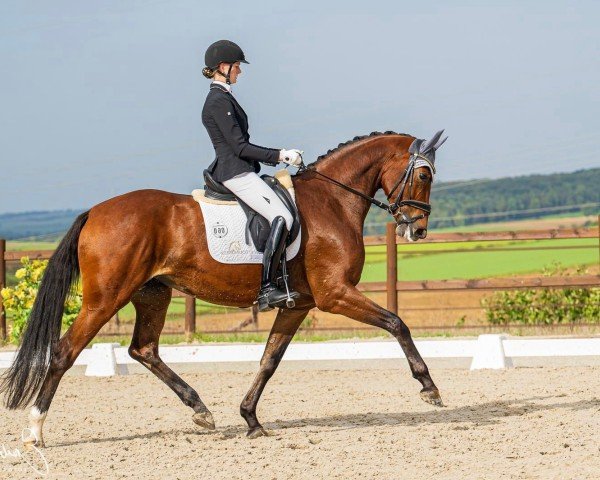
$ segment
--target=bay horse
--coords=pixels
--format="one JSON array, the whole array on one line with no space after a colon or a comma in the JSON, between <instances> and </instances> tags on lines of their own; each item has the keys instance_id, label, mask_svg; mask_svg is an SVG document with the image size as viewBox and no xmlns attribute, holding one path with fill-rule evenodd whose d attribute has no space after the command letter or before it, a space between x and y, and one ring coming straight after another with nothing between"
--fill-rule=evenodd
<instances>
[{"instance_id":1,"label":"bay horse","mask_svg":"<svg viewBox=\"0 0 600 480\"><path fill-rule=\"evenodd\" d=\"M215 429L213 417L198 393L163 362L159 355L159 340L173 288L211 303L248 308L255 300L260 284L260 264L220 264L209 255L205 227L199 205L191 196L156 190L138 190L112 198L79 215L50 259L33 306L20 348L12 365L4 374L0 387L7 409L24 408L36 396L30 415L30 436L23 442L43 446L42 426L60 381L81 352L116 312L131 301L136 309L136 320L129 353L174 391L184 404L192 408L194 423L209 429ZM289 263L288 270L293 288L301 294L294 308L279 310L269 335L258 372L239 409L248 426L247 437L254 438L267 434L257 419L256 408L263 389L275 371L289 343L311 308L342 315L385 330L397 339L405 354L414 378L422 384L421 399L434 405L442 406L442 400L425 363L416 348L407 325L395 314L383 308L362 294L357 288L364 262L363 224L372 202L388 210L398 223L397 233L413 240L426 237L431 184L433 179L435 151L443 142L440 131L427 143L405 134L374 132L339 145L292 177L301 218L302 239L299 253ZM64 303L79 277L82 283L83 303L78 317L61 338L61 320ZM396 201L388 206L372 198L381 187L389 200L396 194Z\"/></svg>"}]
</instances>

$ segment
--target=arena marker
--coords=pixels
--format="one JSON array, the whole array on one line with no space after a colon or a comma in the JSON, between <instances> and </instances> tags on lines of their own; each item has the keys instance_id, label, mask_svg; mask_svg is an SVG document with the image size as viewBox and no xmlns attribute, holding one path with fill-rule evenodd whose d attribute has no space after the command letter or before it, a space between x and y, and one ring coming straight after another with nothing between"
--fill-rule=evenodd
<instances>
[{"instance_id":1,"label":"arena marker","mask_svg":"<svg viewBox=\"0 0 600 480\"><path fill-rule=\"evenodd\" d=\"M127 364L118 364L116 360L115 351L115 347L119 347L120 343L97 343L92 346L90 360L87 366L85 373L86 376L104 376L125 375L129 374Z\"/></svg>"},{"instance_id":2,"label":"arena marker","mask_svg":"<svg viewBox=\"0 0 600 480\"><path fill-rule=\"evenodd\" d=\"M479 336L475 348L475 353L472 360L470 370L485 369L502 369L509 368L513 366L511 358L506 357L503 346L503 340L509 337L505 334L484 334Z\"/></svg>"}]
</instances>

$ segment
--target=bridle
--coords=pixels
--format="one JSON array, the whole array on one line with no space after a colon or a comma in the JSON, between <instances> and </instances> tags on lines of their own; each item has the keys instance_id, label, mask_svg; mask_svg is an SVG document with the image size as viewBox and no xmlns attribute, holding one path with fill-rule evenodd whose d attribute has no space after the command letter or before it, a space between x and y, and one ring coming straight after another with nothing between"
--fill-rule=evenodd
<instances>
[{"instance_id":1,"label":"bridle","mask_svg":"<svg viewBox=\"0 0 600 480\"><path fill-rule=\"evenodd\" d=\"M434 162L426 156L419 153L419 148L423 140L417 138L408 150L412 154L409 158L408 164L402 175L388 194L387 198L391 197L394 191L400 186L399 192L393 203L387 204L348 186L316 170L312 171L344 189L367 200L372 204L386 211L391 214L398 225L409 225L431 214L431 204L411 199L413 184L413 175L414 169L423 166L428 166L435 175L435 169ZM420 210L424 213L411 217L408 216L400 209L405 206L413 207ZM408 193L409 200L402 200L407 184L409 188ZM302 162L298 170L300 172L307 170L307 167ZM417 163L421 164L416 167Z\"/></svg>"},{"instance_id":2,"label":"bridle","mask_svg":"<svg viewBox=\"0 0 600 480\"><path fill-rule=\"evenodd\" d=\"M414 177L413 173L418 161L421 166L427 166L431 171L433 175L436 172L434 162L426 156L419 153L419 146L423 140L415 140L419 143L415 147L416 151L411 153L407 167L403 174L388 194L388 199L392 196L393 192L401 185L399 192L394 202L388 205L387 211L393 216L398 225L409 225L431 214L431 204L415 200L412 199L413 181ZM409 217L399 209L404 206L409 206L425 212L413 217ZM407 200L402 200L407 183L409 187ZM400 215L402 215L401 219L396 218Z\"/></svg>"}]
</instances>

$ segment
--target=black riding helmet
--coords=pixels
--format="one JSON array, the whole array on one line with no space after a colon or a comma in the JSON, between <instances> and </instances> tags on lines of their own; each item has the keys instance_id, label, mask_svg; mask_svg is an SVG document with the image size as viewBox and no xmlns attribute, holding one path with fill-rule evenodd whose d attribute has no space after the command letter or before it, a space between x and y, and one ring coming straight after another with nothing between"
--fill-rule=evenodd
<instances>
[{"instance_id":1,"label":"black riding helmet","mask_svg":"<svg viewBox=\"0 0 600 480\"><path fill-rule=\"evenodd\" d=\"M228 70L225 76L227 84L230 84L229 76L233 64L238 61L243 63L250 64L245 60L245 56L241 48L233 42L228 40L219 40L208 47L205 54L205 64L212 69L216 69L220 63L229 63L230 65Z\"/></svg>"}]
</instances>

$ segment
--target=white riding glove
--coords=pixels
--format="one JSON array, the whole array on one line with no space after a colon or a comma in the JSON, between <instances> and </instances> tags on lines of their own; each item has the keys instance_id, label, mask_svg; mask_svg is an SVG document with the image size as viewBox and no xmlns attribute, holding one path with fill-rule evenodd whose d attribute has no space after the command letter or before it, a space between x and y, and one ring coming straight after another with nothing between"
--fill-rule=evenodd
<instances>
[{"instance_id":1,"label":"white riding glove","mask_svg":"<svg viewBox=\"0 0 600 480\"><path fill-rule=\"evenodd\" d=\"M289 150L281 149L279 156L279 161L297 167L301 165L302 160L301 156L303 153L303 151L297 149L293 149Z\"/></svg>"}]
</instances>

